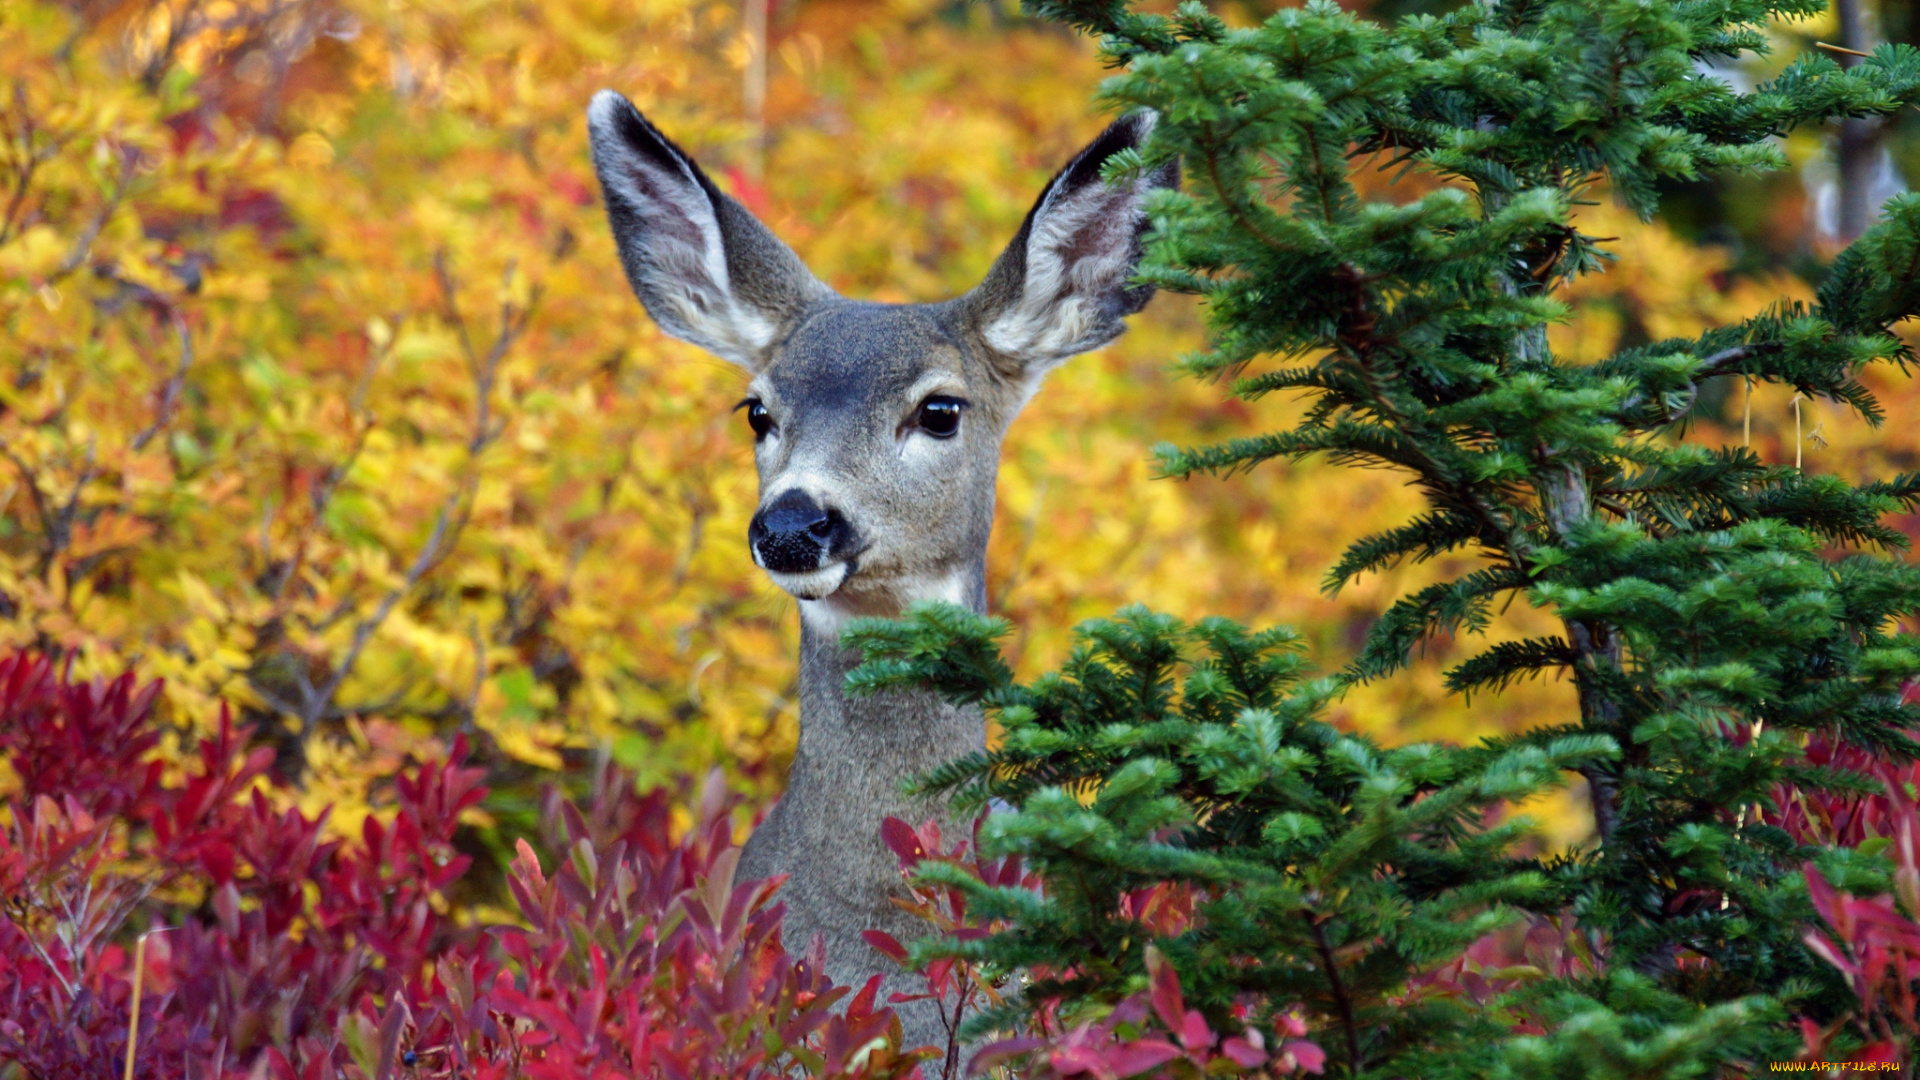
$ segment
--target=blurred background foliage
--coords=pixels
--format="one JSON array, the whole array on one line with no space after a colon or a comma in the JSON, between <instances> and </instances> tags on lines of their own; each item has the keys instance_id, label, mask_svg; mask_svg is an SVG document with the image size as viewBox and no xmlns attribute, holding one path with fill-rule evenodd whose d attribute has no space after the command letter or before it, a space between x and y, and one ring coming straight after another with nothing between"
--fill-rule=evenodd
<instances>
[{"instance_id":1,"label":"blurred background foliage","mask_svg":"<svg viewBox=\"0 0 1920 1080\"><path fill-rule=\"evenodd\" d=\"M754 806L772 798L795 741L796 613L749 562L742 538L756 496L738 372L656 332L620 277L587 158L582 110L598 88L622 89L846 295L892 301L936 300L970 287L1008 240L1048 174L1104 123L1089 102L1102 74L1090 43L995 4L930 0L173 0L0 0L0 649L33 646L69 658L77 675L159 675L178 731L211 731L223 700L262 725L309 812L333 804L332 827L350 829L385 804L395 768L469 732L495 794L470 816L479 843L504 819L525 818L554 771L610 756L656 786L720 767ZM988 580L1024 675L1060 664L1073 623L1137 600L1164 612L1301 626L1322 669L1342 666L1386 602L1448 569L1409 565L1327 597L1320 577L1348 541L1406 518L1418 502L1396 476L1306 463L1229 480L1155 481L1147 452L1155 442L1202 443L1285 426L1285 400L1246 407L1170 371L1200 340L1200 314L1186 297L1160 297L1119 343L1055 373L1008 437ZM1894 124L1794 137L1790 173L1677 187L1649 225L1597 194L1583 230L1617 238L1618 268L1581 284L1580 316L1554 331L1555 348L1583 359L1732 320L1779 298L1806 298L1831 253L1920 168L1920 113ZM1719 429L1682 435L1718 443L1748 437L1766 458L1854 476L1920 465L1920 389L1885 378L1883 430L1769 391L1719 402ZM1570 685L1533 683L1468 701L1444 693L1445 641L1413 675L1351 693L1336 719L1387 739L1469 739L1574 707ZM1920 33L1920 3L1852 0L1823 20L1776 27L1779 55L1721 73L1750 80L1820 42L1861 49ZM1578 791L1547 812L1561 841L1585 835ZM1521 637L1549 629L1537 612L1510 609L1492 633ZM1437 5L1384 0L1356 6L1389 17ZM1269 8L1243 3L1228 16L1252 22Z\"/></svg>"}]
</instances>

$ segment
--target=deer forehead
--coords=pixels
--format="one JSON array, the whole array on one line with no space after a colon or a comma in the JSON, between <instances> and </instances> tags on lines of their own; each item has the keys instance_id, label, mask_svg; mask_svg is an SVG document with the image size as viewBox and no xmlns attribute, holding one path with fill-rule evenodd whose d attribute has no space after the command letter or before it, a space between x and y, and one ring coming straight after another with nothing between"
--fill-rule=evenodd
<instances>
[{"instance_id":1,"label":"deer forehead","mask_svg":"<svg viewBox=\"0 0 1920 1080\"><path fill-rule=\"evenodd\" d=\"M927 396L942 394L964 397L978 409L992 415L1007 388L962 344L963 339L949 327L947 311L938 306L881 304L834 300L817 306L771 352L768 364L754 380L750 391L781 413L780 424L852 435L855 430L890 431Z\"/></svg>"}]
</instances>

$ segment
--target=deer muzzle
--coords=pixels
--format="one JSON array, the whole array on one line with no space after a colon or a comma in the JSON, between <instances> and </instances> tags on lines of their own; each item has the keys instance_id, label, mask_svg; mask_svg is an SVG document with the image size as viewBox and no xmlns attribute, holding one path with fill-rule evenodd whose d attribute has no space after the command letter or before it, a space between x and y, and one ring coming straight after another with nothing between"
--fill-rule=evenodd
<instances>
[{"instance_id":1,"label":"deer muzzle","mask_svg":"<svg viewBox=\"0 0 1920 1080\"><path fill-rule=\"evenodd\" d=\"M853 556L857 549L857 537L851 525L837 510L821 506L805 491L790 488L758 509L749 526L748 537L753 559L781 588L802 599L818 599L835 591L854 570Z\"/></svg>"}]
</instances>

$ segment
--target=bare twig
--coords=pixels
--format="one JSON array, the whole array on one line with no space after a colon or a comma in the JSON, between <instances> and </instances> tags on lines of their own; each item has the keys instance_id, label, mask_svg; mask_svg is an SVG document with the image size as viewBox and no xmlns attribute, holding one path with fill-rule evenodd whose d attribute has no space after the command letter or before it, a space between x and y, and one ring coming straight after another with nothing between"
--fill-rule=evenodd
<instances>
[{"instance_id":1,"label":"bare twig","mask_svg":"<svg viewBox=\"0 0 1920 1080\"><path fill-rule=\"evenodd\" d=\"M75 480L69 496L57 517L57 535L50 539L50 549L47 556L46 566L50 566L52 559L67 547L70 541L73 524L80 509L80 500L87 486L95 476L96 444L90 437L85 455L83 468ZM57 548L52 544L57 539Z\"/></svg>"},{"instance_id":2,"label":"bare twig","mask_svg":"<svg viewBox=\"0 0 1920 1080\"><path fill-rule=\"evenodd\" d=\"M1697 399L1699 383L1707 379L1738 373L1738 368L1750 359L1780 351L1783 346L1777 343L1762 343L1730 347L1703 358L1683 401L1666 407L1660 414L1660 425L1678 421L1690 411ZM1648 403L1647 394L1643 391L1630 395L1620 406L1617 415L1628 422Z\"/></svg>"},{"instance_id":3,"label":"bare twig","mask_svg":"<svg viewBox=\"0 0 1920 1080\"><path fill-rule=\"evenodd\" d=\"M73 999L77 993L73 984L67 979L58 966L40 943L32 934L24 932L26 928L22 928L21 936L26 939L39 957L46 968L58 979L66 993L69 1000Z\"/></svg>"},{"instance_id":4,"label":"bare twig","mask_svg":"<svg viewBox=\"0 0 1920 1080\"><path fill-rule=\"evenodd\" d=\"M0 438L0 452L14 465L27 489L36 514L40 520L43 536L50 536L53 531L53 518L44 493L40 488L37 475L34 469L13 450L4 440Z\"/></svg>"},{"instance_id":5,"label":"bare twig","mask_svg":"<svg viewBox=\"0 0 1920 1080\"><path fill-rule=\"evenodd\" d=\"M440 249L434 255L434 273L442 296L442 315L455 330L470 370L477 364L477 354L470 334L458 307L457 288L447 264L446 250Z\"/></svg>"},{"instance_id":6,"label":"bare twig","mask_svg":"<svg viewBox=\"0 0 1920 1080\"><path fill-rule=\"evenodd\" d=\"M530 322L532 305L522 308L504 301L500 309L500 329L484 355L476 348L458 308L456 286L443 251L435 254L434 271L441 290L444 315L456 330L475 389L474 421L466 443L466 460L462 478L439 509L433 527L398 585L387 591L370 614L356 623L347 651L322 686L300 685L301 700L298 711L303 736L310 733L326 714L372 638L400 602L451 553L470 518L472 495L478 481L477 461L482 453L504 431L504 423L496 420L491 413L491 394L497 380L499 364ZM505 275L510 279L515 267L509 265Z\"/></svg>"},{"instance_id":7,"label":"bare twig","mask_svg":"<svg viewBox=\"0 0 1920 1080\"><path fill-rule=\"evenodd\" d=\"M1826 42L1815 42L1815 47L1825 51L1861 58L1871 58L1871 53L1861 51Z\"/></svg>"},{"instance_id":8,"label":"bare twig","mask_svg":"<svg viewBox=\"0 0 1920 1080\"><path fill-rule=\"evenodd\" d=\"M89 442L84 465L63 505L55 509L40 486L37 472L4 440L0 438L0 453L13 464L25 483L42 528L42 549L40 563L36 572L44 576L69 541L73 522L79 511L79 500L95 474L95 445Z\"/></svg>"},{"instance_id":9,"label":"bare twig","mask_svg":"<svg viewBox=\"0 0 1920 1080\"><path fill-rule=\"evenodd\" d=\"M123 1080L132 1080L134 1069L139 1031L139 1013L142 993L146 946L146 935L142 934L137 940L133 966L133 976L129 1011L128 1032L123 1075Z\"/></svg>"},{"instance_id":10,"label":"bare twig","mask_svg":"<svg viewBox=\"0 0 1920 1080\"><path fill-rule=\"evenodd\" d=\"M150 426L135 437L131 444L132 450L139 451L171 422L194 357L191 332L184 317L176 308L169 306L169 312L179 347L179 357L174 372L162 386L154 420Z\"/></svg>"},{"instance_id":11,"label":"bare twig","mask_svg":"<svg viewBox=\"0 0 1920 1080\"><path fill-rule=\"evenodd\" d=\"M384 595L373 613L357 623L347 652L324 685L317 690L304 687L300 714L303 735L311 731L331 704L345 680L351 674L367 644L395 607L450 552L449 531L456 510L466 493L464 484L442 506L431 532L399 584ZM459 527L451 531L457 539Z\"/></svg>"},{"instance_id":12,"label":"bare twig","mask_svg":"<svg viewBox=\"0 0 1920 1080\"><path fill-rule=\"evenodd\" d=\"M188 0L177 13L168 8L167 36L162 46L149 60L142 74L142 81L150 88L157 87L183 41L197 33L201 27L194 18L201 0Z\"/></svg>"},{"instance_id":13,"label":"bare twig","mask_svg":"<svg viewBox=\"0 0 1920 1080\"><path fill-rule=\"evenodd\" d=\"M1776 343L1761 343L1763 344L1734 346L1710 355L1703 359L1699 376L1705 378L1729 374L1739 365L1756 356L1780 351L1782 346Z\"/></svg>"},{"instance_id":14,"label":"bare twig","mask_svg":"<svg viewBox=\"0 0 1920 1080\"><path fill-rule=\"evenodd\" d=\"M960 1048L958 1042L958 1034L966 1006L973 992L969 981L969 988L965 993L958 995L952 1019L947 1018L944 1008L940 1010L941 1019L948 1032L947 1045L941 1073L942 1080L953 1080L960 1069Z\"/></svg>"},{"instance_id":15,"label":"bare twig","mask_svg":"<svg viewBox=\"0 0 1920 1080\"><path fill-rule=\"evenodd\" d=\"M1743 399L1743 448L1750 447L1751 439L1752 398L1754 382L1752 375L1746 375L1744 379L1745 392Z\"/></svg>"},{"instance_id":16,"label":"bare twig","mask_svg":"<svg viewBox=\"0 0 1920 1080\"><path fill-rule=\"evenodd\" d=\"M473 731L479 702L488 672L486 644L477 618L470 619L469 634L473 650L474 671L460 729L464 732Z\"/></svg>"},{"instance_id":17,"label":"bare twig","mask_svg":"<svg viewBox=\"0 0 1920 1080\"><path fill-rule=\"evenodd\" d=\"M1790 400L1790 404L1793 408L1795 423L1795 471L1802 471L1804 446L1802 437L1801 402L1805 397L1804 393L1796 392Z\"/></svg>"},{"instance_id":18,"label":"bare twig","mask_svg":"<svg viewBox=\"0 0 1920 1080\"><path fill-rule=\"evenodd\" d=\"M1613 499L1602 496L1595 496L1595 504L1616 514L1622 518L1631 521L1635 518L1633 510L1624 504Z\"/></svg>"},{"instance_id":19,"label":"bare twig","mask_svg":"<svg viewBox=\"0 0 1920 1080\"><path fill-rule=\"evenodd\" d=\"M284 615L283 602L289 585L304 565L313 532L324 521L327 510L341 482L349 473L362 452L376 423L376 418L360 409L364 396L363 389L356 392L353 414L361 421L352 445L346 457L330 466L322 475L310 495L312 511L295 544L295 550L285 566L278 571L271 590L275 619ZM271 573L270 538L263 522L262 541L263 559ZM378 362L376 357L369 357L369 367Z\"/></svg>"},{"instance_id":20,"label":"bare twig","mask_svg":"<svg viewBox=\"0 0 1920 1080\"><path fill-rule=\"evenodd\" d=\"M127 1046L123 1075L123 1080L132 1080L134 1069L139 1023L147 939L155 934L167 932L171 927L163 927L141 934L137 939L134 959Z\"/></svg>"},{"instance_id":21,"label":"bare twig","mask_svg":"<svg viewBox=\"0 0 1920 1080\"><path fill-rule=\"evenodd\" d=\"M1325 968L1330 990L1343 1026L1348 1052L1348 1071L1350 1075L1359 1075L1363 1070L1359 1042L1359 1035L1351 1001L1339 973L1337 962L1324 931L1324 921L1310 911L1306 916L1314 933L1318 952Z\"/></svg>"},{"instance_id":22,"label":"bare twig","mask_svg":"<svg viewBox=\"0 0 1920 1080\"><path fill-rule=\"evenodd\" d=\"M43 147L36 149L35 140L40 133L29 107L24 82L16 82L14 88L14 106L21 119L19 138L21 164L3 214L0 214L0 245L14 238L19 223L17 219L24 205L39 166L59 152L65 140L56 138Z\"/></svg>"},{"instance_id":23,"label":"bare twig","mask_svg":"<svg viewBox=\"0 0 1920 1080\"><path fill-rule=\"evenodd\" d=\"M122 164L120 175L108 200L76 239L68 254L48 276L43 285L50 286L70 275L84 263L101 231L118 209L131 184L138 162L138 152L124 147L121 151Z\"/></svg>"}]
</instances>

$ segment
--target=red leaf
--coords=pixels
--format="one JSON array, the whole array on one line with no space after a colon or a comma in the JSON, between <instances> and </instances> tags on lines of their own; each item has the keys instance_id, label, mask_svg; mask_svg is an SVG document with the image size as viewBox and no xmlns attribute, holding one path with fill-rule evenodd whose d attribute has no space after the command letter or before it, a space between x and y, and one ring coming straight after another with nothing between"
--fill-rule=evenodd
<instances>
[{"instance_id":1,"label":"red leaf","mask_svg":"<svg viewBox=\"0 0 1920 1080\"><path fill-rule=\"evenodd\" d=\"M898 858L903 869L910 869L926 857L925 849L914 829L900 818L886 817L881 828L882 839Z\"/></svg>"},{"instance_id":2,"label":"red leaf","mask_svg":"<svg viewBox=\"0 0 1920 1080\"><path fill-rule=\"evenodd\" d=\"M904 962L908 955L907 950L889 933L879 930L868 930L862 932L862 938L872 947L896 962Z\"/></svg>"},{"instance_id":3,"label":"red leaf","mask_svg":"<svg viewBox=\"0 0 1920 1080\"><path fill-rule=\"evenodd\" d=\"M1324 1071L1325 1053L1317 1044L1304 1040L1294 1040L1286 1043L1282 1048L1283 1053L1291 1057L1305 1071L1318 1074Z\"/></svg>"},{"instance_id":4,"label":"red leaf","mask_svg":"<svg viewBox=\"0 0 1920 1080\"><path fill-rule=\"evenodd\" d=\"M1859 968L1847 959L1841 951L1816 931L1809 930L1803 936L1803 940L1810 950L1841 970L1854 975L1859 975Z\"/></svg>"},{"instance_id":5,"label":"red leaf","mask_svg":"<svg viewBox=\"0 0 1920 1080\"><path fill-rule=\"evenodd\" d=\"M1800 1017L1797 1022L1803 1036L1805 1056L1818 1059L1823 1057L1826 1044L1825 1035L1818 1024L1806 1017Z\"/></svg>"},{"instance_id":6,"label":"red leaf","mask_svg":"<svg viewBox=\"0 0 1920 1080\"><path fill-rule=\"evenodd\" d=\"M538 889L544 889L547 884L540 867L539 859L526 840L523 838L516 841L517 857L512 865L513 869Z\"/></svg>"},{"instance_id":7,"label":"red leaf","mask_svg":"<svg viewBox=\"0 0 1920 1080\"><path fill-rule=\"evenodd\" d=\"M1045 1041L1035 1037L1020 1037L995 1042L983 1047L968 1064L967 1071L973 1075L998 1066L1006 1064L1045 1045Z\"/></svg>"},{"instance_id":8,"label":"red leaf","mask_svg":"<svg viewBox=\"0 0 1920 1080\"><path fill-rule=\"evenodd\" d=\"M1900 1061L1899 1047L1895 1043L1888 1041L1881 1041L1866 1046L1857 1051L1852 1060L1863 1063L1896 1063Z\"/></svg>"},{"instance_id":9,"label":"red leaf","mask_svg":"<svg viewBox=\"0 0 1920 1080\"><path fill-rule=\"evenodd\" d=\"M1146 1072L1181 1056L1181 1050L1162 1039L1147 1038L1137 1040L1107 1049L1100 1055L1103 1064L1112 1076L1119 1077L1130 1077Z\"/></svg>"},{"instance_id":10,"label":"red leaf","mask_svg":"<svg viewBox=\"0 0 1920 1080\"><path fill-rule=\"evenodd\" d=\"M1080 1073L1092 1071L1098 1074L1104 1065L1104 1061L1097 1051L1087 1047L1074 1045L1059 1047L1051 1051L1048 1060L1054 1071L1063 1075L1076 1075Z\"/></svg>"},{"instance_id":11,"label":"red leaf","mask_svg":"<svg viewBox=\"0 0 1920 1080\"><path fill-rule=\"evenodd\" d=\"M1182 1030L1185 1011L1181 990L1176 972L1157 947L1149 945L1145 951L1145 960L1152 986L1151 1000L1154 1010L1169 1032L1178 1032Z\"/></svg>"},{"instance_id":12,"label":"red leaf","mask_svg":"<svg viewBox=\"0 0 1920 1080\"><path fill-rule=\"evenodd\" d=\"M934 993L943 997L949 991L952 968L954 963L953 959L942 959L929 964L925 975L929 986Z\"/></svg>"},{"instance_id":13,"label":"red leaf","mask_svg":"<svg viewBox=\"0 0 1920 1080\"><path fill-rule=\"evenodd\" d=\"M864 1019L872 1014L876 995L882 977L874 974L848 1004L847 1015L850 1020Z\"/></svg>"},{"instance_id":14,"label":"red leaf","mask_svg":"<svg viewBox=\"0 0 1920 1080\"><path fill-rule=\"evenodd\" d=\"M1817 910L1828 923L1836 925L1836 909L1838 894L1825 879L1811 861L1804 864L1804 872L1808 885L1810 898Z\"/></svg>"},{"instance_id":15,"label":"red leaf","mask_svg":"<svg viewBox=\"0 0 1920 1080\"><path fill-rule=\"evenodd\" d=\"M1251 1032L1247 1035L1237 1036L1229 1038L1221 1045L1223 1053L1241 1067L1247 1069L1257 1068L1268 1060L1268 1056L1262 1047L1255 1045L1250 1036L1257 1036L1257 1032Z\"/></svg>"},{"instance_id":16,"label":"red leaf","mask_svg":"<svg viewBox=\"0 0 1920 1080\"><path fill-rule=\"evenodd\" d=\"M1198 1010L1188 1010L1179 1033L1183 1045L1190 1051L1199 1051L1212 1046L1215 1036Z\"/></svg>"}]
</instances>

